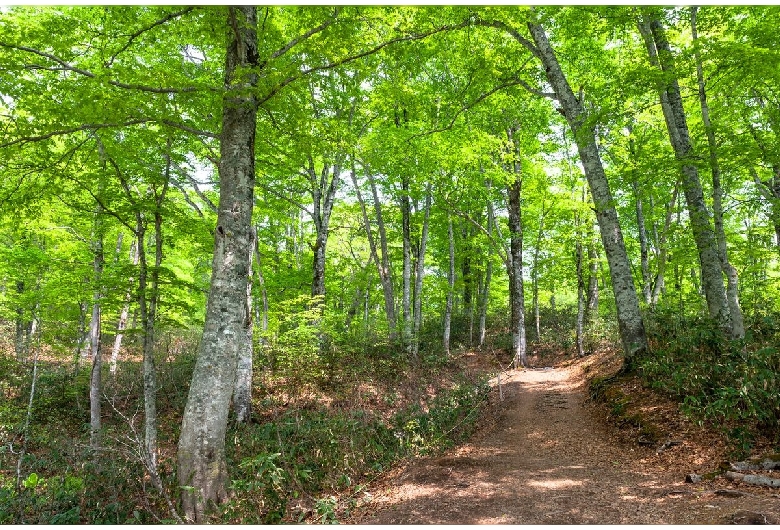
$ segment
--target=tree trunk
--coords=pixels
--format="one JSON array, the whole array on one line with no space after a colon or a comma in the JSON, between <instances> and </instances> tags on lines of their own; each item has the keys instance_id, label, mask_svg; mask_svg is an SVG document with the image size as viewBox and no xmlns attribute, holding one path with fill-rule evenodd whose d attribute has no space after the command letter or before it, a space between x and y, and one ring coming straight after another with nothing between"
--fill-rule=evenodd
<instances>
[{"instance_id":1,"label":"tree trunk","mask_svg":"<svg viewBox=\"0 0 780 530\"><path fill-rule=\"evenodd\" d=\"M182 492L182 505L185 516L189 521L202 522L210 503L221 503L227 499L228 470L225 455L225 438L230 402L234 389L239 351L251 320L245 307L248 272L247 248L251 248L251 225L254 200L255 160L254 154L257 102L252 89L257 83L258 50L256 28L256 8L252 6L229 7L227 26L229 30L225 71L226 92L224 96L219 168L220 194L211 281L203 336L183 417L178 449L178 477Z\"/></svg>"},{"instance_id":2,"label":"tree trunk","mask_svg":"<svg viewBox=\"0 0 780 530\"><path fill-rule=\"evenodd\" d=\"M584 254L582 244L579 233L575 244L576 256L577 292L577 311L575 337L576 335L576 344L579 357L585 357L584 338L584 326L586 302L585 297L584 264Z\"/></svg>"},{"instance_id":3,"label":"tree trunk","mask_svg":"<svg viewBox=\"0 0 780 530\"><path fill-rule=\"evenodd\" d=\"M667 237L670 229L675 208L677 204L679 192L679 187L676 183L671 198L666 208L663 230L656 237L658 253L657 259L658 263L651 300L651 304L654 308L657 304L661 294L665 291L665 271L668 259Z\"/></svg>"},{"instance_id":4,"label":"tree trunk","mask_svg":"<svg viewBox=\"0 0 780 530\"><path fill-rule=\"evenodd\" d=\"M645 41L651 63L658 66L666 75L673 75L658 89L666 96L668 104L662 105L669 131L670 141L674 150L676 158L681 165L682 185L688 208L691 227L698 252L702 284L709 315L726 333L731 333L732 326L723 281L722 271L715 233L710 222L710 214L705 204L697 166L697 159L692 147L679 86L674 71L674 62L670 46L657 14L646 9L639 27Z\"/></svg>"},{"instance_id":5,"label":"tree trunk","mask_svg":"<svg viewBox=\"0 0 780 530\"><path fill-rule=\"evenodd\" d=\"M448 291L447 293L444 320L443 341L444 350L448 357L450 353L451 325L454 292L455 276L455 256L453 226L452 220L448 218L448 233L449 257L448 280Z\"/></svg>"},{"instance_id":6,"label":"tree trunk","mask_svg":"<svg viewBox=\"0 0 780 530\"><path fill-rule=\"evenodd\" d=\"M563 112L574 134L593 200L609 267L616 304L618 322L625 360L630 367L634 357L648 349L644 326L639 307L638 298L613 199L597 148L594 129L587 117L582 104L577 98L569 85L543 28L539 24L529 23L528 26L545 68L547 78L554 90Z\"/></svg>"},{"instance_id":7,"label":"tree trunk","mask_svg":"<svg viewBox=\"0 0 780 530\"><path fill-rule=\"evenodd\" d=\"M482 348L485 342L486 336L486 323L490 294L490 286L492 278L492 261L489 253L486 253L486 260L484 281L480 295L479 324L479 338L478 347ZM487 230L488 239L492 239L493 226L495 222L492 202L488 199L487 208L488 223Z\"/></svg>"},{"instance_id":8,"label":"tree trunk","mask_svg":"<svg viewBox=\"0 0 780 530\"><path fill-rule=\"evenodd\" d=\"M365 203L362 197L353 166L351 173L352 180L361 211L365 226L371 254L377 266L378 273L383 290L385 310L389 331L389 339L392 344L396 338L396 319L394 301L394 291L389 261L387 254L387 244L385 231L381 216L381 208L376 187L372 177L368 174L374 196L382 255L380 259L375 238L372 233Z\"/></svg>"},{"instance_id":9,"label":"tree trunk","mask_svg":"<svg viewBox=\"0 0 780 530\"><path fill-rule=\"evenodd\" d=\"M509 128L506 133L512 150L513 162L510 168L513 174L513 178L509 185L507 192L508 225L510 236L509 268L508 273L510 284L510 302L512 345L513 360L516 370L519 366L528 367L526 347L525 318L522 249L523 239L521 206L522 174L521 154L518 139L514 137L518 128Z\"/></svg>"},{"instance_id":10,"label":"tree trunk","mask_svg":"<svg viewBox=\"0 0 780 530\"><path fill-rule=\"evenodd\" d=\"M132 289L129 287L125 297L125 302L121 311L119 320L117 326L117 332L112 350L110 365L110 371L112 375L116 374L119 355L126 328L129 315L129 309L132 296ZM137 238L131 243L130 258L134 267L138 267L139 263L139 256L138 247L139 241ZM127 282L132 286L135 280L131 276Z\"/></svg>"},{"instance_id":11,"label":"tree trunk","mask_svg":"<svg viewBox=\"0 0 780 530\"><path fill-rule=\"evenodd\" d=\"M598 314L599 302L599 292L598 271L599 265L597 243L594 239L594 236L590 222L586 231L589 269L587 292L585 322L593 322Z\"/></svg>"},{"instance_id":12,"label":"tree trunk","mask_svg":"<svg viewBox=\"0 0 780 530\"><path fill-rule=\"evenodd\" d=\"M538 296L539 292L539 259L542 240L544 236L544 223L546 215L548 211L542 203L542 211L539 218L538 229L533 256L532 261L532 269L531 273L532 283L532 302L534 317L535 338L537 342L540 340L540 322L539 301Z\"/></svg>"},{"instance_id":13,"label":"tree trunk","mask_svg":"<svg viewBox=\"0 0 780 530\"><path fill-rule=\"evenodd\" d=\"M93 451L97 451L100 446L101 414L101 402L102 384L101 380L102 358L100 350L101 332L102 277L104 265L103 242L103 210L99 203L95 211L93 242L93 300L91 318L89 329L90 353L92 364L90 382L90 446Z\"/></svg>"},{"instance_id":14,"label":"tree trunk","mask_svg":"<svg viewBox=\"0 0 780 530\"><path fill-rule=\"evenodd\" d=\"M402 331L402 341L405 347L416 357L417 341L416 336L412 339L412 324L411 291L412 260L411 241L411 203L409 195L409 180L405 174L402 178L402 191L400 201L402 220L402 244L403 256L402 279L402 316L403 320Z\"/></svg>"},{"instance_id":15,"label":"tree trunk","mask_svg":"<svg viewBox=\"0 0 780 530\"><path fill-rule=\"evenodd\" d=\"M721 184L720 171L714 130L711 120L706 95L702 61L696 45L697 38L696 15L698 7L691 6L691 26L697 72L698 90L703 122L708 142L710 167L712 175L714 228L722 271L726 275L727 281L726 294L731 322L731 334L733 338L739 339L745 337L744 317L739 303L738 274L736 269L730 262L728 257L726 237L723 222L723 210L722 201L724 193Z\"/></svg>"},{"instance_id":16,"label":"tree trunk","mask_svg":"<svg viewBox=\"0 0 780 530\"><path fill-rule=\"evenodd\" d=\"M414 311L413 334L413 342L412 355L414 359L417 359L419 353L420 335L423 320L422 311L422 292L424 273L424 265L428 234L432 195L429 183L426 193L423 224L422 229L416 262L416 267L414 291Z\"/></svg>"},{"instance_id":17,"label":"tree trunk","mask_svg":"<svg viewBox=\"0 0 780 530\"><path fill-rule=\"evenodd\" d=\"M640 247L640 262L642 282L642 291L644 300L646 304L650 304L652 292L651 278L649 264L649 255L648 240L642 198L636 168L632 167L631 171L632 185L634 193L636 218ZM632 164L637 160L638 155L633 137L629 137L629 150L632 160ZM633 129L629 127L629 135Z\"/></svg>"},{"instance_id":18,"label":"tree trunk","mask_svg":"<svg viewBox=\"0 0 780 530\"><path fill-rule=\"evenodd\" d=\"M251 317L253 313L252 280L251 280L257 236L256 228L252 226L250 234L250 243L248 255L248 272L249 276L247 280L245 300L246 300L246 314L249 315L250 321L246 328L243 338L243 344L240 350L237 365L237 372L236 383L234 391L233 402L237 423L247 423L251 420L252 408L252 385L254 348L253 335L254 326Z\"/></svg>"}]
</instances>

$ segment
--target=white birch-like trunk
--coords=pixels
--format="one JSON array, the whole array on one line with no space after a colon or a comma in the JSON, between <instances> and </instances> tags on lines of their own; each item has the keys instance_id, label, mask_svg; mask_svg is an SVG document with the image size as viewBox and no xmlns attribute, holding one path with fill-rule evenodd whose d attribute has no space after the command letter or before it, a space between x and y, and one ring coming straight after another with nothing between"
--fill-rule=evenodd
<instances>
[{"instance_id":1,"label":"white birch-like trunk","mask_svg":"<svg viewBox=\"0 0 780 530\"><path fill-rule=\"evenodd\" d=\"M251 246L252 209L254 204L256 115L258 104L253 89L257 82L258 50L256 29L257 19L255 6L229 7L227 25L230 35L226 55L225 77L219 171L220 193L211 281L203 336L183 417L178 449L178 478L182 491L182 505L185 516L189 521L203 522L209 505L227 500L228 471L225 453L225 438L230 402L234 390L239 351L251 319L246 312L246 286L249 273L247 251Z\"/></svg>"},{"instance_id":2,"label":"white birch-like trunk","mask_svg":"<svg viewBox=\"0 0 780 530\"><path fill-rule=\"evenodd\" d=\"M546 76L555 93L575 138L590 189L606 255L615 299L619 329L627 368L630 368L634 357L648 349L645 331L631 269L612 195L597 148L593 125L588 120L581 101L574 94L560 66L543 28L539 24L529 23L529 28L546 72Z\"/></svg>"}]
</instances>

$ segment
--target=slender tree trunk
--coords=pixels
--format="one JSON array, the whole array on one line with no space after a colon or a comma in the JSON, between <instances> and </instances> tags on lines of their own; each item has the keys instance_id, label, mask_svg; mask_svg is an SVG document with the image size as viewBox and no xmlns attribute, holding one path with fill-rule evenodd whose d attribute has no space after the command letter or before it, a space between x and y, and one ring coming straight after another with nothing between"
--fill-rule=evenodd
<instances>
[{"instance_id":1,"label":"slender tree trunk","mask_svg":"<svg viewBox=\"0 0 780 530\"><path fill-rule=\"evenodd\" d=\"M110 365L110 371L112 375L116 374L119 355L127 324L129 313L130 302L132 298L132 289L128 288L125 298L125 302L121 311L119 320L117 326L117 332L112 350ZM134 267L138 267L139 263L138 240L137 238L131 243L130 254L130 258ZM127 279L130 285L134 284L134 279L131 277Z\"/></svg>"},{"instance_id":2,"label":"slender tree trunk","mask_svg":"<svg viewBox=\"0 0 780 530\"><path fill-rule=\"evenodd\" d=\"M310 156L307 174L310 181L310 192L313 202L313 220L316 232L316 239L314 247L312 297L325 297L325 275L326 253L329 231L329 224L336 198L336 194L341 183L341 169L340 164L323 164L323 169L319 177L316 172L313 160Z\"/></svg>"},{"instance_id":3,"label":"slender tree trunk","mask_svg":"<svg viewBox=\"0 0 780 530\"><path fill-rule=\"evenodd\" d=\"M486 324L490 295L490 286L492 278L492 260L488 253L486 256L485 274L484 281L480 295L479 324L479 340L478 347L482 348L485 342L486 336ZM487 234L489 239L492 239L493 227L495 222L492 202L488 199L487 208Z\"/></svg>"},{"instance_id":4,"label":"slender tree trunk","mask_svg":"<svg viewBox=\"0 0 780 530\"><path fill-rule=\"evenodd\" d=\"M696 15L698 7L691 6L691 20L692 38L694 45L694 56L696 63L699 99L702 113L702 119L708 142L710 167L712 175L714 228L722 271L726 275L727 281L726 294L731 322L731 334L733 338L741 339L745 336L744 318L739 302L738 273L736 269L730 262L728 257L726 237L723 222L723 210L722 201L724 193L721 185L720 168L717 153L716 140L707 101L702 61L696 45L697 41Z\"/></svg>"},{"instance_id":5,"label":"slender tree trunk","mask_svg":"<svg viewBox=\"0 0 780 530\"><path fill-rule=\"evenodd\" d=\"M455 253L453 227L452 220L448 218L448 233L449 255L448 282L448 291L447 293L444 320L443 341L444 352L449 356L450 354L451 324L453 304L455 277Z\"/></svg>"},{"instance_id":6,"label":"slender tree trunk","mask_svg":"<svg viewBox=\"0 0 780 530\"><path fill-rule=\"evenodd\" d=\"M101 415L101 402L102 384L101 380L102 364L102 358L100 350L101 331L102 279L104 265L103 242L103 210L99 203L95 211L95 215L92 247L93 253L93 275L94 283L92 311L89 329L90 349L90 355L92 362L90 385L90 445L93 451L97 451L100 447Z\"/></svg>"},{"instance_id":7,"label":"slender tree trunk","mask_svg":"<svg viewBox=\"0 0 780 530\"><path fill-rule=\"evenodd\" d=\"M588 118L581 101L576 97L568 83L544 30L540 25L529 22L528 26L545 69L547 78L554 90L563 112L573 132L591 192L610 271L617 312L618 322L625 360L629 368L635 356L648 350L644 326L639 307L638 298L613 199L597 148L594 129Z\"/></svg>"},{"instance_id":8,"label":"slender tree trunk","mask_svg":"<svg viewBox=\"0 0 780 530\"><path fill-rule=\"evenodd\" d=\"M592 228L589 222L586 232L589 269L587 291L586 306L585 321L590 323L594 321L598 314L599 304L599 296L598 267L599 267L597 242L594 239L594 235Z\"/></svg>"},{"instance_id":9,"label":"slender tree trunk","mask_svg":"<svg viewBox=\"0 0 780 530\"><path fill-rule=\"evenodd\" d=\"M14 339L15 352L17 360L21 362L25 361L27 356L25 349L26 340L25 340L27 325L24 318L24 309L20 306L16 308L15 333L15 341ZM16 290L19 295L24 294L25 285L24 281L16 281Z\"/></svg>"},{"instance_id":10,"label":"slender tree trunk","mask_svg":"<svg viewBox=\"0 0 780 530\"><path fill-rule=\"evenodd\" d=\"M545 218L549 210L545 206L543 202L538 224L538 229L532 261L532 269L531 273L532 281L532 303L534 316L535 338L537 342L540 340L540 322L539 301L538 297L539 291L539 258L541 250L541 244L544 237L544 228Z\"/></svg>"},{"instance_id":11,"label":"slender tree trunk","mask_svg":"<svg viewBox=\"0 0 780 530\"><path fill-rule=\"evenodd\" d=\"M422 310L422 292L424 273L424 265L428 234L432 195L429 183L426 193L423 224L422 229L416 262L416 267L414 291L414 311L413 334L413 344L412 355L414 359L418 359L420 339L420 332L422 328L423 319Z\"/></svg>"},{"instance_id":12,"label":"slender tree trunk","mask_svg":"<svg viewBox=\"0 0 780 530\"><path fill-rule=\"evenodd\" d=\"M411 285L412 266L411 233L411 203L409 195L409 179L405 174L402 178L402 190L400 203L402 218L402 243L403 257L402 280L402 315L403 320L402 333L402 342L414 357L416 357L417 343L416 337L412 338L413 334L412 328ZM413 340L415 344L411 344Z\"/></svg>"},{"instance_id":13,"label":"slender tree trunk","mask_svg":"<svg viewBox=\"0 0 780 530\"><path fill-rule=\"evenodd\" d=\"M678 199L679 191L679 187L676 183L671 198L666 208L663 231L657 235L658 261L657 269L651 301L651 304L654 308L657 304L661 294L665 291L665 272L668 259L667 237L670 230L673 216Z\"/></svg>"},{"instance_id":14,"label":"slender tree trunk","mask_svg":"<svg viewBox=\"0 0 780 530\"><path fill-rule=\"evenodd\" d=\"M642 198L636 168L632 167L631 171L632 183L634 194L636 218L640 247L640 262L642 282L642 293L646 304L650 304L651 300L651 296L652 282L650 273L649 262L649 252L647 232L646 228ZM633 162L639 158L633 137L629 137L629 151ZM633 128L629 126L629 134Z\"/></svg>"},{"instance_id":15,"label":"slender tree trunk","mask_svg":"<svg viewBox=\"0 0 780 530\"><path fill-rule=\"evenodd\" d=\"M585 293L584 268L584 253L582 243L580 239L579 233L575 244L576 258L577 290L577 304L576 333L576 344L579 357L584 357L586 353L584 346L584 332L585 310L586 306Z\"/></svg>"},{"instance_id":16,"label":"slender tree trunk","mask_svg":"<svg viewBox=\"0 0 780 530\"><path fill-rule=\"evenodd\" d=\"M252 208L254 203L255 159L254 154L257 102L252 89L257 83L258 50L256 28L257 20L255 6L230 7L227 24L229 35L226 57L225 77L219 171L220 181L220 194L211 282L203 336L183 417L178 449L178 477L182 492L182 504L185 517L191 521L202 523L209 503L221 503L227 499L228 470L225 454L225 438L230 402L234 389L239 351L251 319L246 310L247 249L251 247Z\"/></svg>"},{"instance_id":17,"label":"slender tree trunk","mask_svg":"<svg viewBox=\"0 0 780 530\"><path fill-rule=\"evenodd\" d=\"M360 205L369 244L371 254L377 266L378 273L383 290L386 317L388 324L390 342L394 342L396 338L396 321L394 291L387 249L387 244L385 231L381 216L381 207L378 202L378 193L373 179L367 171L374 196L382 255L380 259L375 238L372 233L365 203L362 197L355 172L354 166L350 172L358 201Z\"/></svg>"},{"instance_id":18,"label":"slender tree trunk","mask_svg":"<svg viewBox=\"0 0 780 530\"><path fill-rule=\"evenodd\" d=\"M667 76L672 75L659 88L662 94L666 94L668 104L662 106L665 115L671 143L678 161L681 165L682 185L688 208L691 227L698 252L702 284L710 318L714 320L725 331L731 334L732 326L723 281L722 271L715 232L710 221L710 214L706 206L698 173L697 161L691 142L679 86L674 71L674 59L664 30L656 12L645 9L645 14L638 26L645 40L651 63L658 66Z\"/></svg>"},{"instance_id":19,"label":"slender tree trunk","mask_svg":"<svg viewBox=\"0 0 780 530\"><path fill-rule=\"evenodd\" d=\"M526 347L524 290L522 249L523 239L521 202L522 182L522 167L520 158L521 154L518 139L514 137L518 128L509 128L506 133L511 147L514 159L510 169L514 175L507 191L508 225L510 236L510 266L508 273L510 284L510 301L512 344L513 361L516 369L520 366L528 367Z\"/></svg>"}]
</instances>

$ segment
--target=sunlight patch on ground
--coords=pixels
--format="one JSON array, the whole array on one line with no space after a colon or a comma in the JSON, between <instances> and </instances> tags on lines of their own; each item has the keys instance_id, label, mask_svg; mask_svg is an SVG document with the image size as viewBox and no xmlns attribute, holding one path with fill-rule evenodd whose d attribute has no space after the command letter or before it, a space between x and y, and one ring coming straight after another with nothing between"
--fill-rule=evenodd
<instances>
[{"instance_id":1,"label":"sunlight patch on ground","mask_svg":"<svg viewBox=\"0 0 780 530\"><path fill-rule=\"evenodd\" d=\"M530 480L526 483L532 487L548 490L554 490L579 486L583 486L583 481L567 479L549 479L545 480Z\"/></svg>"}]
</instances>

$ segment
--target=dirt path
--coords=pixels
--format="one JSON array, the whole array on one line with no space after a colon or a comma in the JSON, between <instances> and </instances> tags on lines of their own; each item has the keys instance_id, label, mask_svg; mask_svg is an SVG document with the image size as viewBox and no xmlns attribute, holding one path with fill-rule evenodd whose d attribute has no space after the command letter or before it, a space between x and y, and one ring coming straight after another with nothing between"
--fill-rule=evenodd
<instances>
[{"instance_id":1,"label":"dirt path","mask_svg":"<svg viewBox=\"0 0 780 530\"><path fill-rule=\"evenodd\" d=\"M689 469L670 469L654 450L620 444L594 408L583 405L586 397L581 368L576 364L564 368L516 371L503 381L504 401L493 404L495 422L477 434L471 442L441 457L416 460L372 485L373 499L349 522L367 524L670 524L746 522L753 512L770 515L770 523L780 510L780 497L767 490L732 490L731 494L722 492L731 485L711 482L687 485L682 479Z\"/></svg>"}]
</instances>

